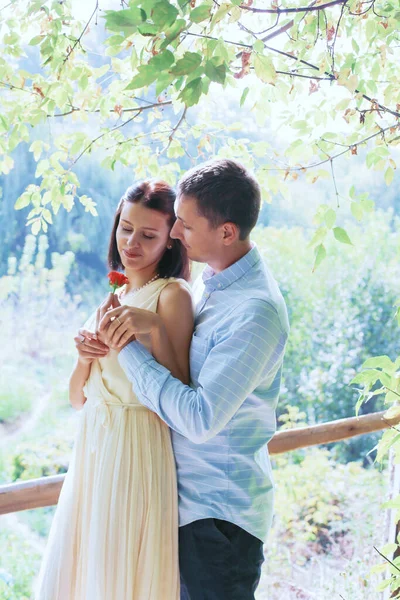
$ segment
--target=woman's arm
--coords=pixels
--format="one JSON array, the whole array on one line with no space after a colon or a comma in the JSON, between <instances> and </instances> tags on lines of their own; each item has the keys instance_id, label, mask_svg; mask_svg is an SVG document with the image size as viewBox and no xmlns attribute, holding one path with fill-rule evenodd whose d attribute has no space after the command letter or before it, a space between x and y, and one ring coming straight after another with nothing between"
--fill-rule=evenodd
<instances>
[{"instance_id":1,"label":"woman's arm","mask_svg":"<svg viewBox=\"0 0 400 600\"><path fill-rule=\"evenodd\" d=\"M157 322L151 334L152 354L157 361L171 371L172 375L188 385L190 379L189 368L189 351L194 325L193 304L190 292L176 281L165 287L162 291L159 298L157 313L160 318Z\"/></svg>"},{"instance_id":2,"label":"woman's arm","mask_svg":"<svg viewBox=\"0 0 400 600\"><path fill-rule=\"evenodd\" d=\"M78 358L78 359L70 377L69 384L69 395L70 405L77 410L81 409L86 401L86 398L83 392L83 389L90 374L91 366L92 361L87 361L84 359Z\"/></svg>"}]
</instances>

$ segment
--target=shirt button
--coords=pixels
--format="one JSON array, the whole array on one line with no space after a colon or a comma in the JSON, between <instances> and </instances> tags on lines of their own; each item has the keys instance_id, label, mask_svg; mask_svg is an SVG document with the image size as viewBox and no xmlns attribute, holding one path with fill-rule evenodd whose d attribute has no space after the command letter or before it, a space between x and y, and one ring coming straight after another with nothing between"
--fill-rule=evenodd
<instances>
[{"instance_id":1,"label":"shirt button","mask_svg":"<svg viewBox=\"0 0 400 600\"><path fill-rule=\"evenodd\" d=\"M221 288L222 286L222 285L220 282L218 285L218 288Z\"/></svg>"}]
</instances>

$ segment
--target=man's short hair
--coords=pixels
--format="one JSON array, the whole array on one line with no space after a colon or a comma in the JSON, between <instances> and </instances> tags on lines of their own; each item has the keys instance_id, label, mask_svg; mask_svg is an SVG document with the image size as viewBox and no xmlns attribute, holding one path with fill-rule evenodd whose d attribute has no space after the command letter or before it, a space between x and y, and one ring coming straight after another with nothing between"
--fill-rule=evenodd
<instances>
[{"instance_id":1,"label":"man's short hair","mask_svg":"<svg viewBox=\"0 0 400 600\"><path fill-rule=\"evenodd\" d=\"M248 172L243 165L232 160L222 159L205 163L188 171L178 183L178 195L190 196L196 199L199 213L207 219L214 228L226 222L233 222L240 229L240 240L246 240L256 224L260 209L261 195L259 186L253 175Z\"/></svg>"}]
</instances>

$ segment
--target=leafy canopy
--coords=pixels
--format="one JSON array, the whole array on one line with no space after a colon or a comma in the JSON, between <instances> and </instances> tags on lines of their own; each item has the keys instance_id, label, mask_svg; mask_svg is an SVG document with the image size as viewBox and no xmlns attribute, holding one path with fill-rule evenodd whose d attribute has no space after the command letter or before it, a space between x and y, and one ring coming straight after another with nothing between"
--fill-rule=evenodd
<instances>
[{"instance_id":1,"label":"leafy canopy","mask_svg":"<svg viewBox=\"0 0 400 600\"><path fill-rule=\"evenodd\" d=\"M282 5L251 0L223 2L192 0L135 0L109 3L110 10L101 10L97 0L93 0L87 21L77 19L70 0L13 0L0 13L3 50L0 60L0 172L7 175L14 166L12 152L22 142L28 143L37 163L36 182L29 185L16 203L17 210L29 207L28 222L34 234L46 229L61 206L69 212L78 199L92 215L97 213L94 200L78 193L80 184L73 167L93 150L101 153L103 167L113 169L117 162L132 167L137 177L160 175L173 183L184 165L217 155L237 158L256 171L268 202L275 193L288 194L287 182L304 176L310 184L324 177L332 177L333 203L321 207L316 216L317 229L313 241L316 268L326 255L325 242L328 235L345 244L352 243L346 232L335 224L341 198L335 181L334 160L341 155L362 155L368 168L383 172L386 184L391 185L396 169L395 147L400 143L399 27L400 0L337 0L306 3L288 0ZM261 133L268 118L293 131L290 141L251 141L241 129L241 122L255 122ZM239 120L235 133L204 110L210 97L232 100ZM373 208L373 200L352 188L345 196L357 221ZM50 126L50 135L41 135Z\"/></svg>"}]
</instances>

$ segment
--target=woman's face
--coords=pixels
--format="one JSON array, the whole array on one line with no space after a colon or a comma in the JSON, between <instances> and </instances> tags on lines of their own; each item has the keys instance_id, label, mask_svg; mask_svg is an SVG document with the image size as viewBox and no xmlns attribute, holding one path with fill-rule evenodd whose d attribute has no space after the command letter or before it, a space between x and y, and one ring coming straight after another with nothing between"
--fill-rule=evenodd
<instances>
[{"instance_id":1,"label":"woman's face","mask_svg":"<svg viewBox=\"0 0 400 600\"><path fill-rule=\"evenodd\" d=\"M126 271L137 271L148 269L153 265L155 273L158 264L166 250L169 239L170 228L169 223L169 219L167 215L153 209L150 209L138 203L133 203L125 201L123 205L120 217L120 221L116 233L116 238L118 250L123 265Z\"/></svg>"}]
</instances>

